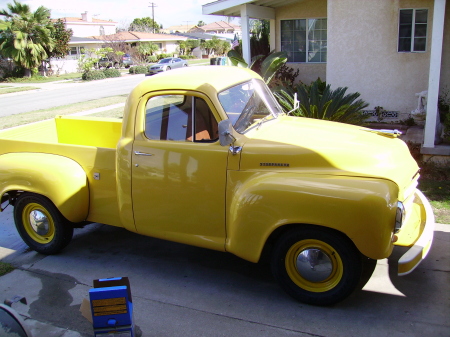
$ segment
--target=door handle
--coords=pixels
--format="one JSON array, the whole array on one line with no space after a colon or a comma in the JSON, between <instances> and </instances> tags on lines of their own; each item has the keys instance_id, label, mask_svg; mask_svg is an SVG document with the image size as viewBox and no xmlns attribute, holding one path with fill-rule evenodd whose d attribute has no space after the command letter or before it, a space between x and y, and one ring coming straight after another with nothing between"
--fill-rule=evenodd
<instances>
[{"instance_id":1,"label":"door handle","mask_svg":"<svg viewBox=\"0 0 450 337\"><path fill-rule=\"evenodd\" d=\"M153 156L153 154L141 152L139 151L134 151L135 156L136 155L149 156Z\"/></svg>"}]
</instances>

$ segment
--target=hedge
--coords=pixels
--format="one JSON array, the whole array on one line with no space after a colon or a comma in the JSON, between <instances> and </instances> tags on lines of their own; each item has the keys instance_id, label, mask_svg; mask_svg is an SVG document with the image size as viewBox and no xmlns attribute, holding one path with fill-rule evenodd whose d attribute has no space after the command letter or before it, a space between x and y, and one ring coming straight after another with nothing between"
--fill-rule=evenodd
<instances>
[{"instance_id":1,"label":"hedge","mask_svg":"<svg viewBox=\"0 0 450 337\"><path fill-rule=\"evenodd\" d=\"M91 70L93 71L89 71L82 74L82 80L90 81L93 80L99 80L107 78L102 70Z\"/></svg>"},{"instance_id":2,"label":"hedge","mask_svg":"<svg viewBox=\"0 0 450 337\"><path fill-rule=\"evenodd\" d=\"M108 69L103 70L103 72L106 78L122 77L121 76L120 70L112 68L108 68Z\"/></svg>"},{"instance_id":3,"label":"hedge","mask_svg":"<svg viewBox=\"0 0 450 337\"><path fill-rule=\"evenodd\" d=\"M145 66L133 66L129 68L129 73L132 74L144 74L148 72L148 68Z\"/></svg>"}]
</instances>

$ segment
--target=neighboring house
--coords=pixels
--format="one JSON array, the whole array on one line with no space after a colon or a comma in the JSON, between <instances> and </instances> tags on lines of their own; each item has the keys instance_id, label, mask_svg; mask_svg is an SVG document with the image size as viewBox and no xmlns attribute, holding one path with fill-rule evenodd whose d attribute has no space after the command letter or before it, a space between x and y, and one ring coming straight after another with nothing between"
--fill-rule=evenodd
<instances>
[{"instance_id":1,"label":"neighboring house","mask_svg":"<svg viewBox=\"0 0 450 337\"><path fill-rule=\"evenodd\" d=\"M95 39L102 42L102 46L106 47L108 42L124 42L133 46L140 42L152 42L158 45L160 52L168 53L172 53L176 52L177 46L177 41L183 40L184 42L188 38L181 36L166 34L158 34L139 32L120 32L115 34L102 36L92 36L91 38Z\"/></svg>"},{"instance_id":2,"label":"neighboring house","mask_svg":"<svg viewBox=\"0 0 450 337\"><path fill-rule=\"evenodd\" d=\"M219 34L215 35L202 33L193 33L187 32L189 33L177 33L174 35L186 37L187 39L204 41L211 40L214 38L212 37L217 37L218 39L227 41L231 44L233 40L232 38L227 36L223 34ZM210 55L204 54L206 52L199 47L197 47L192 51L192 55L197 58L208 58L209 56Z\"/></svg>"},{"instance_id":3,"label":"neighboring house","mask_svg":"<svg viewBox=\"0 0 450 337\"><path fill-rule=\"evenodd\" d=\"M171 26L167 28L163 29L160 29L160 32L163 33L167 34L180 33L185 33L198 26L194 25L174 25L176 26Z\"/></svg>"},{"instance_id":4,"label":"neighboring house","mask_svg":"<svg viewBox=\"0 0 450 337\"><path fill-rule=\"evenodd\" d=\"M422 153L434 155L450 155L450 147L435 146L438 93L445 88L450 88L450 7L445 0L379 0L375 1L347 0L222 0L203 5L203 14L241 17L243 50L244 58L250 61L249 33L249 19L253 18L270 20L270 41L271 49L286 51L288 55L288 66L300 70L299 80L305 83L310 83L320 77L334 88L341 86L349 87L350 92L361 92L361 98L370 103L370 107L383 106L386 110L397 111L406 115L418 107L418 99L414 94L428 91L425 133Z\"/></svg>"},{"instance_id":5,"label":"neighboring house","mask_svg":"<svg viewBox=\"0 0 450 337\"><path fill-rule=\"evenodd\" d=\"M72 29L73 33L73 36L80 37L86 37L98 35L107 35L116 33L117 22L110 21L97 19L92 17L91 13L87 12L81 14L81 18L70 17L66 17L60 18L65 24L66 29Z\"/></svg>"},{"instance_id":6,"label":"neighboring house","mask_svg":"<svg viewBox=\"0 0 450 337\"><path fill-rule=\"evenodd\" d=\"M240 33L241 31L241 27L233 24L228 23L224 21L220 21L216 22L210 23L200 27L195 27L188 31L191 33L204 33L216 35L221 34L231 34Z\"/></svg>"},{"instance_id":7,"label":"neighboring house","mask_svg":"<svg viewBox=\"0 0 450 337\"><path fill-rule=\"evenodd\" d=\"M51 59L50 63L53 73L57 72L60 74L78 72L78 60L82 54L86 51L90 49L98 49L102 47L102 43L98 40L90 38L82 37L76 37L72 36L69 42L70 49L69 53L65 58L57 59Z\"/></svg>"}]
</instances>

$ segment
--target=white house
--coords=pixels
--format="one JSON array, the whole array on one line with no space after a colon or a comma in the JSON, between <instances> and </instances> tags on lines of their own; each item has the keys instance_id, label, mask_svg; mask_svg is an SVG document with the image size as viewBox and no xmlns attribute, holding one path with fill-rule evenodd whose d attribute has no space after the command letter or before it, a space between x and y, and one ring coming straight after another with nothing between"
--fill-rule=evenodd
<instances>
[{"instance_id":1,"label":"white house","mask_svg":"<svg viewBox=\"0 0 450 337\"><path fill-rule=\"evenodd\" d=\"M142 42L152 42L157 45L158 45L160 52L169 53L175 53L178 46L177 41L183 41L187 40L187 37L180 36L167 34L163 34L127 31L129 32L119 32L115 34L102 36L93 36L92 38L103 42L102 46L107 46L107 42L123 42L132 45Z\"/></svg>"},{"instance_id":2,"label":"white house","mask_svg":"<svg viewBox=\"0 0 450 337\"><path fill-rule=\"evenodd\" d=\"M86 37L98 35L107 35L116 33L117 23L118 22L97 19L92 17L92 14L87 11L81 14L81 18L71 17L66 17L60 18L65 24L66 29L72 29L74 37Z\"/></svg>"},{"instance_id":3,"label":"white house","mask_svg":"<svg viewBox=\"0 0 450 337\"><path fill-rule=\"evenodd\" d=\"M243 48L244 59L250 60L249 34L249 19L253 18L270 20L270 39L271 49L288 52L288 66L300 70L299 80L307 84L319 77L326 80L332 87L345 86L352 92L361 92L361 98L370 103L370 107L381 106L388 110L409 113L417 108L417 100L416 93L428 91L427 110L424 141L422 149L422 154L439 155L450 155L450 147L435 145L435 136L438 95L446 88L450 89L450 9L444 0L285 0L222 0L202 5L203 14L241 17Z\"/></svg>"}]
</instances>

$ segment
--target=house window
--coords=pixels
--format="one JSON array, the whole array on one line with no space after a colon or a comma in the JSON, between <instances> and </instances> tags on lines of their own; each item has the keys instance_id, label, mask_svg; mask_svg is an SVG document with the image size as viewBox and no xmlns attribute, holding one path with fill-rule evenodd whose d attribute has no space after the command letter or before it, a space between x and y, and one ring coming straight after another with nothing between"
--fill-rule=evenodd
<instances>
[{"instance_id":1,"label":"house window","mask_svg":"<svg viewBox=\"0 0 450 337\"><path fill-rule=\"evenodd\" d=\"M428 9L400 9L399 25L399 29L398 52L422 52L426 51L427 33L427 23Z\"/></svg>"},{"instance_id":2,"label":"house window","mask_svg":"<svg viewBox=\"0 0 450 337\"><path fill-rule=\"evenodd\" d=\"M100 36L101 36L105 35L105 30L103 26L100 26Z\"/></svg>"},{"instance_id":3,"label":"house window","mask_svg":"<svg viewBox=\"0 0 450 337\"><path fill-rule=\"evenodd\" d=\"M327 18L322 18L320 19L307 19L281 20L281 50L286 52L288 55L288 62L324 63L326 62L327 56Z\"/></svg>"},{"instance_id":4,"label":"house window","mask_svg":"<svg viewBox=\"0 0 450 337\"><path fill-rule=\"evenodd\" d=\"M77 47L71 47L69 53L69 55L76 55L78 54Z\"/></svg>"}]
</instances>

